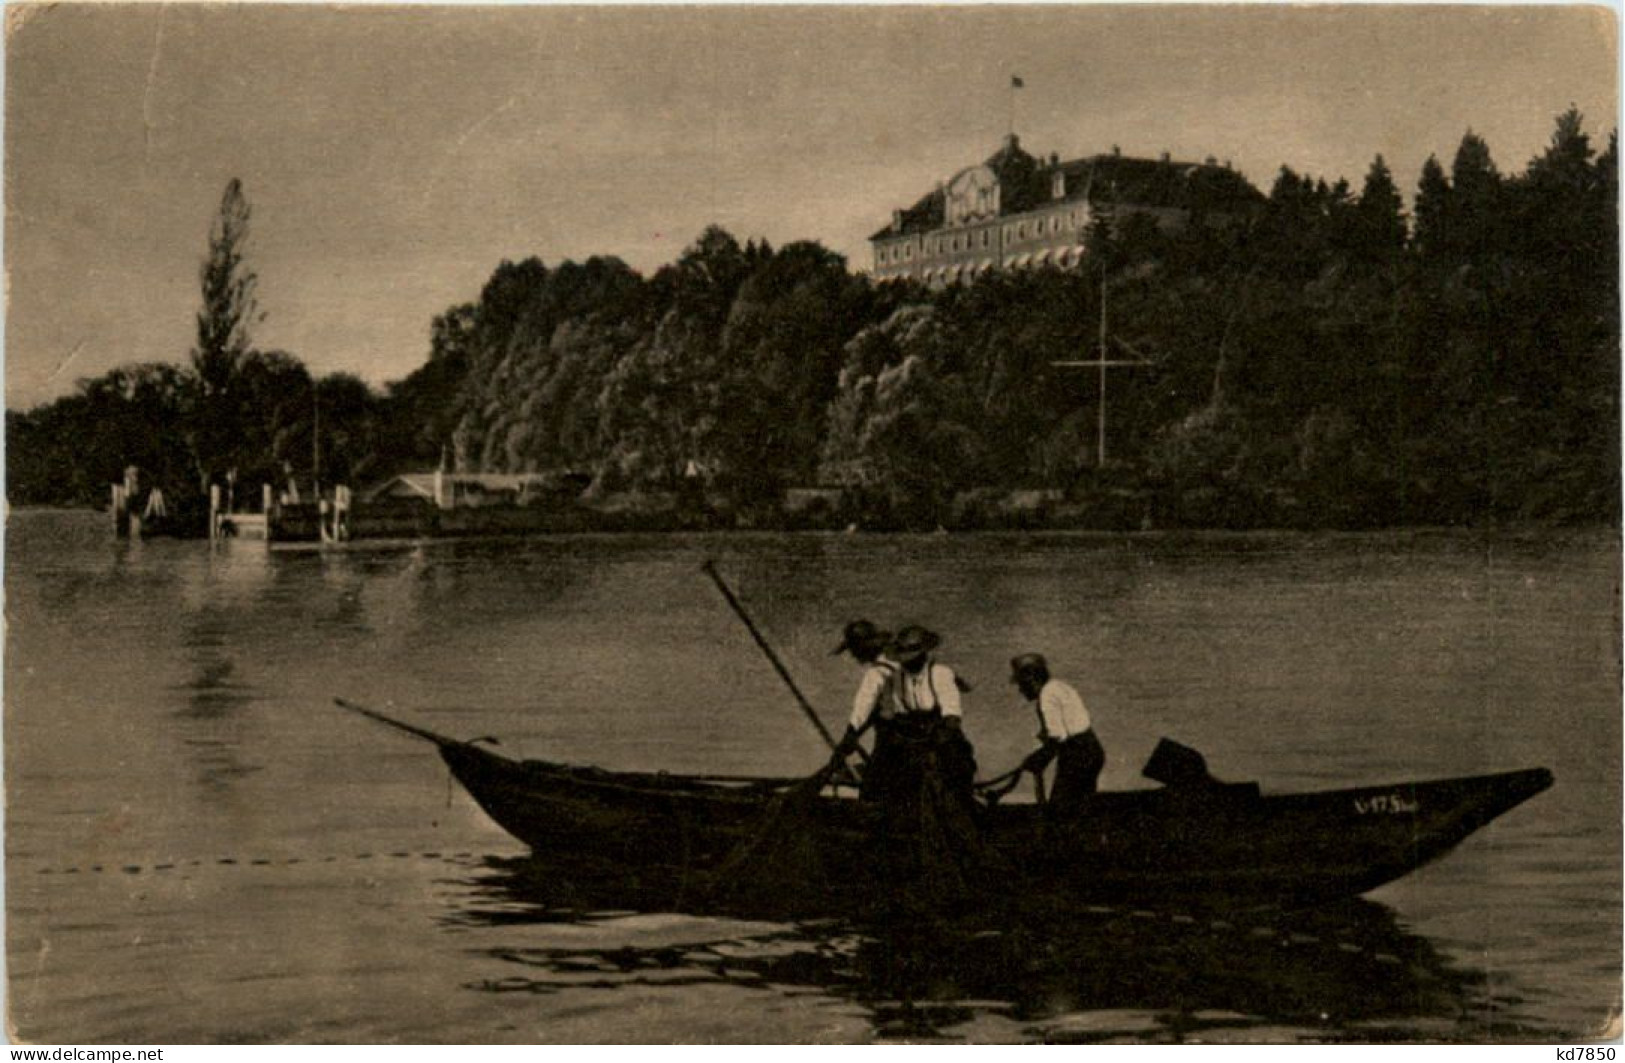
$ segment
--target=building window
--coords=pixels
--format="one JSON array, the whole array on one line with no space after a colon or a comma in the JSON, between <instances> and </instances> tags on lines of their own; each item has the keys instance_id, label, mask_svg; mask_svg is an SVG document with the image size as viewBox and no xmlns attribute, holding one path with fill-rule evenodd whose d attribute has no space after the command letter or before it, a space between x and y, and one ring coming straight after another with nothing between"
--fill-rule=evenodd
<instances>
[{"instance_id":1,"label":"building window","mask_svg":"<svg viewBox=\"0 0 1625 1063\"><path fill-rule=\"evenodd\" d=\"M908 245L905 249L905 259L912 261L912 252L913 248L912 245Z\"/></svg>"},{"instance_id":2,"label":"building window","mask_svg":"<svg viewBox=\"0 0 1625 1063\"><path fill-rule=\"evenodd\" d=\"M1060 220L1058 216L1050 218L1050 231L1054 233L1058 232L1060 228Z\"/></svg>"}]
</instances>

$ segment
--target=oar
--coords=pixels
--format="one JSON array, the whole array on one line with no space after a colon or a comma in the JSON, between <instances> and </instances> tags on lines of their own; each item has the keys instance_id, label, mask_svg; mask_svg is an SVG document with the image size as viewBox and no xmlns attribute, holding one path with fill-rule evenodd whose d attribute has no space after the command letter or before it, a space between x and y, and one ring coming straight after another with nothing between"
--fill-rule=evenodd
<instances>
[{"instance_id":1,"label":"oar","mask_svg":"<svg viewBox=\"0 0 1625 1063\"><path fill-rule=\"evenodd\" d=\"M789 672L717 570L714 561L707 560L701 568L710 577L735 614L742 622L766 657L794 696L806 718L810 721L828 747L834 752L838 747L836 741L798 687ZM859 746L855 751L861 763L867 764L867 755Z\"/></svg>"}]
</instances>

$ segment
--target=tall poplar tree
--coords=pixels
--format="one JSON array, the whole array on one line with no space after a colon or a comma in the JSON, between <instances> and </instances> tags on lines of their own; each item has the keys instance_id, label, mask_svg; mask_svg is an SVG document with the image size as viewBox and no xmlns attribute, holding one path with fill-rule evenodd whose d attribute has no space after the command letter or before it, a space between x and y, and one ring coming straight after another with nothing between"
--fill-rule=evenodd
<instances>
[{"instance_id":1,"label":"tall poplar tree","mask_svg":"<svg viewBox=\"0 0 1625 1063\"><path fill-rule=\"evenodd\" d=\"M251 349L250 326L261 319L255 298L256 276L245 264L244 255L249 235L250 207L238 178L228 181L210 231L207 254L200 267L201 305L196 316L196 343L191 352L196 391L188 436L196 468L203 490L229 467L237 419L245 414L233 385L244 358Z\"/></svg>"}]
</instances>

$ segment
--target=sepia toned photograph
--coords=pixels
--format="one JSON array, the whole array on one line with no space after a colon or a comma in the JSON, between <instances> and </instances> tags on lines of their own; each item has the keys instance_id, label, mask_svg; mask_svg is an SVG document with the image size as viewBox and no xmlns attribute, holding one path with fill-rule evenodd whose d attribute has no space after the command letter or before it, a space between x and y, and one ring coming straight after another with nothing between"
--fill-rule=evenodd
<instances>
[{"instance_id":1,"label":"sepia toned photograph","mask_svg":"<svg viewBox=\"0 0 1625 1063\"><path fill-rule=\"evenodd\" d=\"M1619 24L1612 7L1574 5L399 6L69 2L5 7L4 886L6 1037L22 1044L1555 1044L1618 1041L1622 983Z\"/></svg>"}]
</instances>

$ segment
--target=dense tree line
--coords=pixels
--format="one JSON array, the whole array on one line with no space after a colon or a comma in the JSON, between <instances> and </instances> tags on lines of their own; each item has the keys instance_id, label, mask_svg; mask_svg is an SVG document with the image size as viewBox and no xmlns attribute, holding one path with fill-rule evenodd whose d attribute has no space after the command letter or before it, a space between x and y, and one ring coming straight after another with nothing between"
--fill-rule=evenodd
<instances>
[{"instance_id":1,"label":"dense tree line","mask_svg":"<svg viewBox=\"0 0 1625 1063\"><path fill-rule=\"evenodd\" d=\"M1097 219L1083 271L998 274L936 292L913 284L875 285L815 242L773 248L710 228L675 262L645 279L613 257L548 267L536 259L499 265L477 299L434 318L427 364L377 395L350 378L312 383L292 357L237 348L219 384L207 358L185 371L157 365L126 367L49 406L8 418L12 500L100 498L113 469L134 461L160 475L202 474L209 463L307 470L314 388L337 472L357 478L448 461L463 469L593 472L597 490L672 490L702 479L714 500L740 513L773 513L787 485L848 484L874 515L913 525L952 521L956 499L975 488L1047 488L1135 523L1229 526L1369 526L1514 520L1617 521L1620 332L1616 137L1598 152L1573 110L1559 117L1549 146L1518 175L1500 174L1484 141L1469 131L1449 165L1426 160L1408 218L1392 172L1379 155L1357 189L1281 169L1257 216L1166 233L1141 216ZM251 430L212 444L200 427L179 452L155 426L186 424L186 390L228 405ZM1096 453L1097 375L1054 363L1098 356L1104 313L1105 351L1137 366L1110 371L1107 464ZM71 442L88 423L93 444Z\"/></svg>"}]
</instances>

